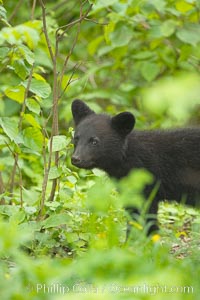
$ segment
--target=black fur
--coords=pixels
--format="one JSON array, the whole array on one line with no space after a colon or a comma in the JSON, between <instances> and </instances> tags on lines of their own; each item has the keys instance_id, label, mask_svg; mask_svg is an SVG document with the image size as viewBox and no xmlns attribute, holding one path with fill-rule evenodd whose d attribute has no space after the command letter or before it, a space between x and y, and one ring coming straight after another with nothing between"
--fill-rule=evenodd
<instances>
[{"instance_id":1,"label":"black fur","mask_svg":"<svg viewBox=\"0 0 200 300\"><path fill-rule=\"evenodd\" d=\"M124 112L112 117L102 114L95 114L85 103L80 100L74 100L72 104L72 112L76 127L74 142L75 149L72 158L72 164L80 168L90 169L95 167L104 170L112 177L119 179L127 175L132 169L139 168L144 168L151 172L154 176L156 181L160 182L159 189L150 208L150 213L156 213L158 208L158 202L163 199L181 201L184 197L186 204L195 205L200 203L200 128L171 130L162 131L158 130L152 131L140 131L136 130L132 131L135 123L135 117L129 112ZM147 187L145 192L147 197L152 188Z\"/></svg>"}]
</instances>

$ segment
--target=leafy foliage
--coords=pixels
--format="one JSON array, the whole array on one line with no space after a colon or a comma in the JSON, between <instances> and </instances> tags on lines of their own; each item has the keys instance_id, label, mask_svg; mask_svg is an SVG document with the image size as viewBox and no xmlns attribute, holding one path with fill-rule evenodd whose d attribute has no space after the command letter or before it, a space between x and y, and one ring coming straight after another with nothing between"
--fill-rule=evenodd
<instances>
[{"instance_id":1,"label":"leafy foliage","mask_svg":"<svg viewBox=\"0 0 200 300\"><path fill-rule=\"evenodd\" d=\"M96 112L105 111L111 114L124 110L130 110L135 114L138 128L154 128L200 124L200 104L199 93L200 29L199 20L200 2L196 0L140 0L60 1L8 1L0 2L0 68L1 72L0 85L0 235L0 287L2 299L78 299L105 299L105 295L112 299L152 299L168 298L175 299L199 299L199 212L164 203L160 210L161 236L145 237L145 207L148 203L141 194L144 184L151 181L151 175L142 170L117 183L109 179L99 170L87 171L75 169L70 162L73 132L70 108L72 100L79 97L88 101ZM135 222L129 219L122 207L127 204L134 204L143 214ZM132 231L126 242L126 224L128 218Z\"/></svg>"}]
</instances>

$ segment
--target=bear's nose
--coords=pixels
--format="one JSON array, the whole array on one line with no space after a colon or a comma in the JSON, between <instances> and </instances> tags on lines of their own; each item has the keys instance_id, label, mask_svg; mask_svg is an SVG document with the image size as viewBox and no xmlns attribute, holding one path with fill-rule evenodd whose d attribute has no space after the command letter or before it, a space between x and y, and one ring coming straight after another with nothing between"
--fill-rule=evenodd
<instances>
[{"instance_id":1,"label":"bear's nose","mask_svg":"<svg viewBox=\"0 0 200 300\"><path fill-rule=\"evenodd\" d=\"M76 165L80 163L81 161L81 159L77 156L72 156L71 160L73 165Z\"/></svg>"}]
</instances>

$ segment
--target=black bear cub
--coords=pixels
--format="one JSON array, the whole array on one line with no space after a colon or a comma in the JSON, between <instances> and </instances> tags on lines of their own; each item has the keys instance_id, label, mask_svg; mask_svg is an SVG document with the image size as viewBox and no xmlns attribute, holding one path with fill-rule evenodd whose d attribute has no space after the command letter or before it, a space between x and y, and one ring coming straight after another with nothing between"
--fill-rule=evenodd
<instances>
[{"instance_id":1,"label":"black bear cub","mask_svg":"<svg viewBox=\"0 0 200 300\"><path fill-rule=\"evenodd\" d=\"M76 128L74 138L74 152L72 156L72 164L80 168L90 169L97 168L104 170L112 177L119 179L125 176L132 170L138 168L144 168L151 172L154 176L155 180L159 182L159 189L151 205L149 212L151 214L157 214L159 200L165 200L163 199L181 201L183 198L187 204L194 205L200 203L200 128L171 130L162 131L158 130L147 131L133 130L135 123L135 119L132 113L128 112L123 112L111 117L104 114L97 114L92 110L81 100L74 100L72 104L72 112ZM153 185L145 189L146 197L151 192Z\"/></svg>"}]
</instances>

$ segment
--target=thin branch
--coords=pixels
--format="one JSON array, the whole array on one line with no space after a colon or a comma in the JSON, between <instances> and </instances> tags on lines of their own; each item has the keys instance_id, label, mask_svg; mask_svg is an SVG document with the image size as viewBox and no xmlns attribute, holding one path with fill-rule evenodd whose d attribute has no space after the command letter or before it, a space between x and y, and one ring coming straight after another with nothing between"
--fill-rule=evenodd
<instances>
[{"instance_id":1,"label":"thin branch","mask_svg":"<svg viewBox=\"0 0 200 300\"><path fill-rule=\"evenodd\" d=\"M86 18L83 19L86 21L93 22L93 23L104 26L110 24L108 22L102 23L94 19Z\"/></svg>"},{"instance_id":2,"label":"thin branch","mask_svg":"<svg viewBox=\"0 0 200 300\"><path fill-rule=\"evenodd\" d=\"M63 36L67 29L60 35L59 32L59 28L56 32L56 36L55 53L53 64L54 68L53 69L54 73L53 94L53 115L52 130L50 142L50 153L49 155L51 160L52 150L53 136L59 134L58 121L58 103L59 97L58 93L61 89L61 85L63 78L67 65L69 58L71 55L77 42L80 31L80 29L81 21L87 16L89 12L92 7L92 4L83 16L82 10L84 5L87 1L81 5L80 12L80 16L78 24L78 28L75 39L69 52L64 62L64 64L61 73L60 80L58 81L57 67L57 63L58 47L59 42ZM57 177L52 182L52 187L49 199L49 201L53 201L58 181ZM59 159L59 152L55 152L55 158L54 162L56 167L58 167ZM74 25L76 23L71 21L70 26L70 27ZM68 27L69 29L69 26L64 27Z\"/></svg>"},{"instance_id":3,"label":"thin branch","mask_svg":"<svg viewBox=\"0 0 200 300\"><path fill-rule=\"evenodd\" d=\"M31 20L34 20L35 9L37 0L33 0L33 3L31 11Z\"/></svg>"},{"instance_id":4,"label":"thin branch","mask_svg":"<svg viewBox=\"0 0 200 300\"><path fill-rule=\"evenodd\" d=\"M58 99L59 101L58 92L59 91L58 84L58 79L57 66L58 48L59 42L58 44L58 40L56 37L55 46L55 54L53 66L53 79L54 77L53 86L53 102L52 113L53 115L52 126L50 142L49 167L49 171L51 166L52 148L53 142L53 138L55 135L59 135L58 113ZM53 201L54 199L56 189L58 180L56 177L52 182L51 192L49 197L49 201ZM57 150L54 155L54 162L56 167L58 167L59 163L59 153Z\"/></svg>"},{"instance_id":5,"label":"thin branch","mask_svg":"<svg viewBox=\"0 0 200 300\"><path fill-rule=\"evenodd\" d=\"M86 17L90 10L92 6L91 4L90 7L84 15L83 15L82 11L84 3L81 5L80 12L80 17L79 19L77 33L71 48L64 62L64 64L61 73L60 79L58 82L57 67L56 60L58 53L58 46L59 42L63 36L67 29L60 35L59 32L59 28L56 32L56 39L54 63L54 74L53 95L53 113L52 132L50 142L50 155L51 157L52 148L53 136L59 134L58 123L58 103L59 97L58 93L61 89L61 85L67 65L69 58L71 55L77 42L80 31L80 29L81 21ZM53 201L55 194L58 181L57 177L52 182L52 186L49 201ZM55 152L55 166L58 167L59 159L59 152ZM75 22L71 22L69 26L74 26ZM67 26L68 29L70 27L68 26Z\"/></svg>"},{"instance_id":6,"label":"thin branch","mask_svg":"<svg viewBox=\"0 0 200 300\"><path fill-rule=\"evenodd\" d=\"M23 208L23 195L22 190L23 184L22 175L20 167L18 163L18 157L19 159L18 153L15 153L11 148L9 144L7 144L8 149L9 149L13 156L15 161L14 166L15 173L13 172L15 174L16 174L16 170L18 169L19 175L19 182L20 198L20 207ZM14 188L14 181L15 177L13 176L12 176L13 186Z\"/></svg>"},{"instance_id":7,"label":"thin branch","mask_svg":"<svg viewBox=\"0 0 200 300\"><path fill-rule=\"evenodd\" d=\"M43 128L43 135L44 139L43 144L44 145L43 148L43 152L44 168L44 175L42 185L42 189L40 205L38 216L38 218L40 218L43 212L45 201L46 192L48 179L49 169L49 164L47 167L46 152L45 136L44 134L45 132Z\"/></svg>"},{"instance_id":8,"label":"thin branch","mask_svg":"<svg viewBox=\"0 0 200 300\"><path fill-rule=\"evenodd\" d=\"M48 48L49 52L53 65L53 102L52 111L50 115L52 118L52 126L51 131L49 151L49 155L48 162L46 160L46 155L44 152L43 155L45 164L44 169L44 175L42 187L42 191L40 207L38 218L40 218L43 213L46 196L47 185L48 181L49 173L51 167L53 154L54 154L54 163L56 167L58 167L59 161L59 152L53 153L52 149L53 143L53 137L59 134L58 117L58 110L59 92L61 89L61 84L67 67L68 61L74 49L77 42L80 31L80 27L81 23L87 16L92 7L92 4L83 15L83 7L87 1L87 0L81 4L80 11L80 15L79 19L72 22L64 26L60 27L56 30L55 43L55 48L54 52L53 52L48 33L47 29L46 18L46 11L45 6L42 0L39 0L42 10L43 30ZM59 46L59 42L63 37L66 31L70 28L76 24L78 24L78 27L76 35L71 48L68 54L65 59L61 72L60 77L58 81L57 63L58 51ZM58 179L56 177L52 182L51 192L50 194L49 201L53 201L55 196L56 188L58 183ZM65 89L72 81L73 76L75 71L75 68L70 78ZM64 29L64 31L60 33L60 29ZM46 149L43 150L46 151Z\"/></svg>"},{"instance_id":9,"label":"thin branch","mask_svg":"<svg viewBox=\"0 0 200 300\"><path fill-rule=\"evenodd\" d=\"M53 63L55 62L55 58L52 48L48 34L47 28L46 17L46 8L42 0L39 0L42 10L42 16L43 26L43 30L47 44L47 45L51 59Z\"/></svg>"},{"instance_id":10,"label":"thin branch","mask_svg":"<svg viewBox=\"0 0 200 300\"><path fill-rule=\"evenodd\" d=\"M17 167L16 160L15 160L12 171L11 176L10 183L10 187L9 191L12 196L13 193L14 186L15 182L16 170Z\"/></svg>"},{"instance_id":11,"label":"thin branch","mask_svg":"<svg viewBox=\"0 0 200 300\"><path fill-rule=\"evenodd\" d=\"M44 174L42 186L42 190L40 206L38 217L38 219L42 216L44 208L46 196L46 192L48 180L49 173L51 165L52 151L52 139L50 139L50 147L49 154L49 158L47 161L47 153L45 137L48 137L48 133L46 129L47 124L49 120L52 116L52 109L47 119L46 120L44 125L42 129L44 139L43 144L43 151L44 169Z\"/></svg>"},{"instance_id":12,"label":"thin branch","mask_svg":"<svg viewBox=\"0 0 200 300\"><path fill-rule=\"evenodd\" d=\"M63 80L64 74L65 74L68 62L69 59L74 49L77 42L80 31L80 22L77 30L76 36L73 42L71 49L69 51L68 55L67 55L63 65L63 67L60 75L59 90L61 89L61 85Z\"/></svg>"},{"instance_id":13,"label":"thin branch","mask_svg":"<svg viewBox=\"0 0 200 300\"><path fill-rule=\"evenodd\" d=\"M3 194L5 191L3 180L1 171L0 174L0 194Z\"/></svg>"},{"instance_id":14,"label":"thin branch","mask_svg":"<svg viewBox=\"0 0 200 300\"><path fill-rule=\"evenodd\" d=\"M74 79L73 81L73 77L76 71L77 70L78 70L81 65L81 63L77 63L73 68L73 70L68 81L59 97L59 99L60 97L61 99L64 94L68 86L73 82L77 80L78 79Z\"/></svg>"},{"instance_id":15,"label":"thin branch","mask_svg":"<svg viewBox=\"0 0 200 300\"><path fill-rule=\"evenodd\" d=\"M84 15L81 15L80 18L75 20L70 23L67 24L60 27L56 30L56 35L61 37L60 38L64 37L63 36L69 28L77 24L82 22L85 19L92 8L93 4L91 4ZM63 30L62 34L59 34L59 30ZM81 6L82 7L84 4Z\"/></svg>"},{"instance_id":16,"label":"thin branch","mask_svg":"<svg viewBox=\"0 0 200 300\"><path fill-rule=\"evenodd\" d=\"M58 126L58 99L57 68L57 64L58 46L58 42L56 39L55 52L54 54L52 48L50 41L47 29L46 18L46 10L44 4L42 0L40 0L40 4L42 9L43 30L47 44L49 52L53 65L53 104L51 113L49 117L53 116L51 133L50 140L49 155L48 162L47 164L46 157L46 148L44 148L43 156L45 165L44 166L44 176L42 186L42 191L40 207L38 217L41 217L43 213L46 196L46 192L49 174L50 169L51 167L53 151L52 150L53 140L53 136L58 135L59 131ZM57 179L56 179L54 180L53 180L51 192L50 197L50 201L52 201L54 197L55 193L55 189L57 184ZM58 166L58 162L59 158L58 152L56 152L55 155L55 165Z\"/></svg>"},{"instance_id":17,"label":"thin branch","mask_svg":"<svg viewBox=\"0 0 200 300\"><path fill-rule=\"evenodd\" d=\"M61 73L60 78L59 89L61 89L61 84L67 67L68 61L77 43L78 38L80 31L81 22L85 19L92 8L92 4L91 4L84 15L83 15L82 11L82 7L81 5L80 14L80 18L68 24L70 27L78 23L79 26L78 27L77 31L76 36L73 43L71 48L64 62L64 64ZM65 33L68 28L66 28L62 35ZM57 29L57 33L58 35L58 31ZM60 39L60 36L59 37Z\"/></svg>"}]
</instances>

